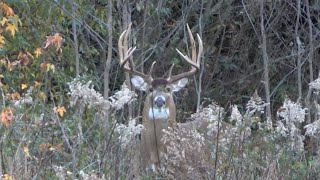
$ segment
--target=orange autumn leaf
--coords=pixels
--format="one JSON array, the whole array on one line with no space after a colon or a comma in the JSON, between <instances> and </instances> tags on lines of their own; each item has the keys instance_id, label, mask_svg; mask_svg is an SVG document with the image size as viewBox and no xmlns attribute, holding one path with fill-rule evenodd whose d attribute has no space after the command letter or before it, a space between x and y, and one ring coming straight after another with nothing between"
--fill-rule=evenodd
<instances>
[{"instance_id":1,"label":"orange autumn leaf","mask_svg":"<svg viewBox=\"0 0 320 180\"><path fill-rule=\"evenodd\" d=\"M34 81L34 86L37 87L41 87L41 83L37 81Z\"/></svg>"},{"instance_id":2,"label":"orange autumn leaf","mask_svg":"<svg viewBox=\"0 0 320 180\"><path fill-rule=\"evenodd\" d=\"M30 61L27 53L22 52L20 51L18 56L18 60L20 60L21 64L26 66L27 65L28 65Z\"/></svg>"},{"instance_id":3,"label":"orange autumn leaf","mask_svg":"<svg viewBox=\"0 0 320 180\"><path fill-rule=\"evenodd\" d=\"M13 120L13 115L14 109L10 108L4 108L1 113L1 122L4 126L8 128L12 122Z\"/></svg>"},{"instance_id":4,"label":"orange autumn leaf","mask_svg":"<svg viewBox=\"0 0 320 180\"><path fill-rule=\"evenodd\" d=\"M42 72L46 72L47 68L48 61L47 63L46 61L40 64L40 71Z\"/></svg>"},{"instance_id":5,"label":"orange autumn leaf","mask_svg":"<svg viewBox=\"0 0 320 180\"><path fill-rule=\"evenodd\" d=\"M61 33L56 33L56 34L48 36L47 37L44 47L44 49L46 49L50 46L54 46L53 45L56 47L56 51L60 50L61 48L62 38L60 34Z\"/></svg>"},{"instance_id":6,"label":"orange autumn leaf","mask_svg":"<svg viewBox=\"0 0 320 180\"><path fill-rule=\"evenodd\" d=\"M48 145L49 144L43 143L39 145L39 151L41 152L45 152L47 150L48 146Z\"/></svg>"},{"instance_id":7,"label":"orange autumn leaf","mask_svg":"<svg viewBox=\"0 0 320 180\"><path fill-rule=\"evenodd\" d=\"M62 153L63 147L63 143L58 143L60 144L56 145L56 148L59 153Z\"/></svg>"},{"instance_id":8,"label":"orange autumn leaf","mask_svg":"<svg viewBox=\"0 0 320 180\"><path fill-rule=\"evenodd\" d=\"M54 107L53 110L54 112L59 114L60 117L63 117L65 112L66 112L66 110L64 106L57 106L59 107Z\"/></svg>"},{"instance_id":9,"label":"orange autumn leaf","mask_svg":"<svg viewBox=\"0 0 320 180\"><path fill-rule=\"evenodd\" d=\"M12 8L5 3L1 3L1 5L0 3L1 7L4 11L6 16L8 17L9 16L13 16L14 14L14 12Z\"/></svg>"},{"instance_id":10,"label":"orange autumn leaf","mask_svg":"<svg viewBox=\"0 0 320 180\"><path fill-rule=\"evenodd\" d=\"M19 100L21 97L19 93L18 92L14 92L14 93L9 94L8 99L11 100Z\"/></svg>"}]
</instances>

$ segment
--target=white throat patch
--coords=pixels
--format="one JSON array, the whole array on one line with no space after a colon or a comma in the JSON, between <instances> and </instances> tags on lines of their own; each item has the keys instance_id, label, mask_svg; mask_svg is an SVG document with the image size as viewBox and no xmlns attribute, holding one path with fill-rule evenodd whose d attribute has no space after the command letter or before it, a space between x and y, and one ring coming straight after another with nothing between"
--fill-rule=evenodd
<instances>
[{"instance_id":1,"label":"white throat patch","mask_svg":"<svg viewBox=\"0 0 320 180\"><path fill-rule=\"evenodd\" d=\"M169 117L169 108L157 108L153 107L155 108L150 108L149 110L149 114L148 112L149 119L154 120L167 120Z\"/></svg>"}]
</instances>

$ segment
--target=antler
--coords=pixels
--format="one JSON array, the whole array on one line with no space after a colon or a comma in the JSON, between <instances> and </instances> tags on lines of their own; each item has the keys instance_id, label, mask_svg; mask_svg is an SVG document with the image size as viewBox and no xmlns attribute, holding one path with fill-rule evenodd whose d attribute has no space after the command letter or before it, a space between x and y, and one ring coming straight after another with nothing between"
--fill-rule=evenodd
<instances>
[{"instance_id":1,"label":"antler","mask_svg":"<svg viewBox=\"0 0 320 180\"><path fill-rule=\"evenodd\" d=\"M128 29L124 31L123 32L120 36L119 40L118 41L119 57L119 61L121 69L126 72L131 74L136 75L141 77L147 81L152 82L153 79L151 75L152 73L155 62L153 62L153 63L148 74L145 74L141 72L135 70L132 64L129 68L129 64L128 61L132 55L136 48L137 47L132 47L128 48L128 37L131 31L131 24L133 23L130 23Z\"/></svg>"},{"instance_id":2,"label":"antler","mask_svg":"<svg viewBox=\"0 0 320 180\"><path fill-rule=\"evenodd\" d=\"M169 71L169 75L167 79L168 82L171 83L181 79L192 75L196 73L200 68L200 62L201 56L203 49L203 44L199 34L197 34L197 38L199 45L198 53L197 55L196 49L196 45L191 31L187 23L188 35L189 33L189 35L192 48L192 56L191 60L187 55L182 54L177 48L176 51L192 66L190 70L190 71L185 72L174 76L172 76L172 70L174 66L174 63L171 67Z\"/></svg>"}]
</instances>

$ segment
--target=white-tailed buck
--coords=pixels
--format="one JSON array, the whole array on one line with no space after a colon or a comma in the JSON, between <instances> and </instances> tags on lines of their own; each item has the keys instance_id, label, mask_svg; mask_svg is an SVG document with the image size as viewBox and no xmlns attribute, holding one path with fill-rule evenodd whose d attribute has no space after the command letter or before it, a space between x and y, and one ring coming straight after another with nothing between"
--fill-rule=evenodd
<instances>
[{"instance_id":1,"label":"white-tailed buck","mask_svg":"<svg viewBox=\"0 0 320 180\"><path fill-rule=\"evenodd\" d=\"M131 82L136 89L146 92L147 95L144 104L142 119L142 123L144 127L141 138L142 153L144 164L147 170L150 169L154 171L160 166L160 161L166 150L166 146L162 143L163 129L165 129L169 126L173 126L176 122L176 108L173 97L173 92L177 92L186 85L188 81L187 77L195 74L199 70L200 66L201 52L202 54L203 46L202 41L199 35L197 33L197 38L199 46L198 50L196 50L196 45L190 29L187 24L187 28L191 43L191 58L186 55L184 55L177 49L177 51L187 63L191 65L191 69L189 71L176 75L172 75L173 64L169 70L168 78L153 78L152 75L153 69L156 62L153 62L148 74L134 70L133 65L128 62L136 47L128 47L128 38L131 28L131 23L127 29L121 35L118 42L120 66L126 72L132 75Z\"/></svg>"}]
</instances>

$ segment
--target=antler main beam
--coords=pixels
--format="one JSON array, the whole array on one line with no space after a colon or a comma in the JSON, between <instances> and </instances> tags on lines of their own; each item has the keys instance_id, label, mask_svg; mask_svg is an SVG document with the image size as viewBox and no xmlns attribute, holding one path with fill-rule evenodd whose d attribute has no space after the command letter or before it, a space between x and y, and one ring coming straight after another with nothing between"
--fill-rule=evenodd
<instances>
[{"instance_id":1,"label":"antler main beam","mask_svg":"<svg viewBox=\"0 0 320 180\"><path fill-rule=\"evenodd\" d=\"M187 23L187 28L190 40L192 53L192 57L191 59L186 55L185 55L182 53L177 49L176 50L183 58L185 60L192 66L190 71L185 72L174 76L172 76L172 70L174 65L172 65L169 71L169 75L168 79L167 79L169 83L176 81L181 79L192 75L196 73L200 68L200 62L203 49L203 43L198 33L197 36L197 40L199 45L198 52L198 54L196 50L196 44L193 35Z\"/></svg>"},{"instance_id":2,"label":"antler main beam","mask_svg":"<svg viewBox=\"0 0 320 180\"><path fill-rule=\"evenodd\" d=\"M128 42L128 37L131 31L131 27L132 23L130 23L128 29L122 32L122 33L119 38L118 43L119 55L119 59L120 67L126 72L130 74L137 75L148 81L152 81L152 79L151 75L154 64L152 66L150 69L150 71L147 75L134 69L133 70L133 65L129 66L129 62L128 62L133 53L136 49L136 47L130 47L129 49Z\"/></svg>"}]
</instances>

